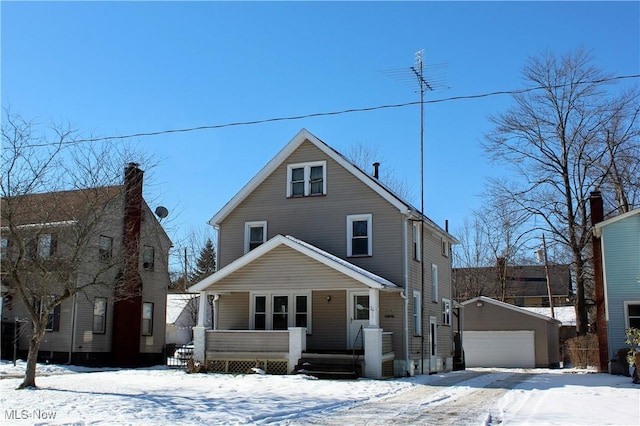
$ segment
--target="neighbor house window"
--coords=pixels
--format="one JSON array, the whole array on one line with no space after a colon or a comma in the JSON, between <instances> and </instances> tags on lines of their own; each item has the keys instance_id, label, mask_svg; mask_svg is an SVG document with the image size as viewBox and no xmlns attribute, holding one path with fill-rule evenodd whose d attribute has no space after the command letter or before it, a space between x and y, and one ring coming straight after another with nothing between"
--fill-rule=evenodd
<instances>
[{"instance_id":1,"label":"neighbor house window","mask_svg":"<svg viewBox=\"0 0 640 426\"><path fill-rule=\"evenodd\" d=\"M287 197L302 197L309 196L326 195L326 161L319 161L319 162L292 164L287 166Z\"/></svg>"},{"instance_id":2,"label":"neighbor house window","mask_svg":"<svg viewBox=\"0 0 640 426\"><path fill-rule=\"evenodd\" d=\"M9 241L8 238L1 238L0 241L0 259L4 259L7 258L8 249L9 245Z\"/></svg>"},{"instance_id":3,"label":"neighbor house window","mask_svg":"<svg viewBox=\"0 0 640 426\"><path fill-rule=\"evenodd\" d=\"M147 336L151 336L153 333L153 320L154 304L150 302L143 302L142 311L142 335Z\"/></svg>"},{"instance_id":4,"label":"neighbor house window","mask_svg":"<svg viewBox=\"0 0 640 426\"><path fill-rule=\"evenodd\" d=\"M431 283L432 301L437 302L438 300L438 269L436 264L432 264L431 267Z\"/></svg>"},{"instance_id":5,"label":"neighbor house window","mask_svg":"<svg viewBox=\"0 0 640 426\"><path fill-rule=\"evenodd\" d=\"M449 242L443 239L441 241L442 256L448 257L449 255Z\"/></svg>"},{"instance_id":6,"label":"neighbor house window","mask_svg":"<svg viewBox=\"0 0 640 426\"><path fill-rule=\"evenodd\" d=\"M413 223L413 259L417 261L421 261L421 229L419 223Z\"/></svg>"},{"instance_id":7,"label":"neighbor house window","mask_svg":"<svg viewBox=\"0 0 640 426\"><path fill-rule=\"evenodd\" d=\"M94 299L93 314L93 325L92 332L98 334L104 334L106 331L106 318L107 298L97 297Z\"/></svg>"},{"instance_id":8,"label":"neighbor house window","mask_svg":"<svg viewBox=\"0 0 640 426\"><path fill-rule=\"evenodd\" d=\"M57 305L49 311L47 317L47 321L45 325L45 331L59 331L61 306ZM42 315L47 307L42 300L37 300L35 306L36 312ZM54 297L51 295L48 299L50 304Z\"/></svg>"},{"instance_id":9,"label":"neighbor house window","mask_svg":"<svg viewBox=\"0 0 640 426\"><path fill-rule=\"evenodd\" d=\"M413 315L414 331L414 335L419 336L422 334L421 329L422 322L421 319L421 312L422 308L421 299L421 294L417 291L413 291Z\"/></svg>"},{"instance_id":10,"label":"neighbor house window","mask_svg":"<svg viewBox=\"0 0 640 426\"><path fill-rule=\"evenodd\" d=\"M37 236L37 254L39 258L48 258L54 255L55 251L55 236L51 234L42 234Z\"/></svg>"},{"instance_id":11,"label":"neighbor house window","mask_svg":"<svg viewBox=\"0 0 640 426\"><path fill-rule=\"evenodd\" d=\"M449 299L443 298L442 301L442 324L445 325L451 325L451 302Z\"/></svg>"},{"instance_id":12,"label":"neighbor house window","mask_svg":"<svg viewBox=\"0 0 640 426\"><path fill-rule=\"evenodd\" d=\"M640 302L637 302L625 302L626 328L632 328L640 329Z\"/></svg>"},{"instance_id":13,"label":"neighbor house window","mask_svg":"<svg viewBox=\"0 0 640 426\"><path fill-rule=\"evenodd\" d=\"M353 215L347 216L347 256L372 256L372 214L365 214L363 215Z\"/></svg>"},{"instance_id":14,"label":"neighbor house window","mask_svg":"<svg viewBox=\"0 0 640 426\"><path fill-rule=\"evenodd\" d=\"M112 254L113 238L111 237L101 235L99 238L99 257L101 261L107 262L111 260Z\"/></svg>"},{"instance_id":15,"label":"neighbor house window","mask_svg":"<svg viewBox=\"0 0 640 426\"><path fill-rule=\"evenodd\" d=\"M252 300L252 329L257 330L286 330L290 327L303 327L307 328L307 333L310 333L310 324L311 320L310 311L310 295L293 292L279 292L277 293L266 293L254 294Z\"/></svg>"},{"instance_id":16,"label":"neighbor house window","mask_svg":"<svg viewBox=\"0 0 640 426\"><path fill-rule=\"evenodd\" d=\"M143 247L143 269L151 271L155 270L154 269L154 261L155 253L154 247L146 245L144 246Z\"/></svg>"},{"instance_id":17,"label":"neighbor house window","mask_svg":"<svg viewBox=\"0 0 640 426\"><path fill-rule=\"evenodd\" d=\"M267 237L267 221L258 221L254 222L245 222L245 237L244 252L247 253L252 250L259 246L265 242Z\"/></svg>"}]
</instances>

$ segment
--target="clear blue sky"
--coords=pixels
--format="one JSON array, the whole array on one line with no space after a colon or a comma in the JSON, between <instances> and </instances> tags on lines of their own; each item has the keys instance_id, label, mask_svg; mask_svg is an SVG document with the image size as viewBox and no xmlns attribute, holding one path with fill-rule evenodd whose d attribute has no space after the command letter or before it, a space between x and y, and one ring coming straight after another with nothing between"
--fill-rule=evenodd
<instances>
[{"instance_id":1,"label":"clear blue sky","mask_svg":"<svg viewBox=\"0 0 640 426\"><path fill-rule=\"evenodd\" d=\"M419 101L417 87L383 72L413 67L415 53L424 48L427 79L438 80L437 90L426 94L425 101L522 88L521 70L527 59L548 50L560 54L582 47L591 50L597 66L614 75L640 74L640 2L251 2L67 2L1 2L2 41L1 102L13 112L46 123L66 121L95 136L122 135L310 114ZM413 202L419 207L420 125L419 105L397 108L133 139L135 143L161 161L148 177L146 197L169 208L173 219L169 232L177 247L187 231L207 228L206 222L303 127L342 153L356 144L368 145L384 159L382 167L392 170L414 190ZM507 110L512 100L505 95L425 105L425 213L440 225L448 218L452 232L479 205L485 179L501 171L484 159L479 143L490 128L487 116ZM445 65L432 71L429 65Z\"/></svg>"}]
</instances>

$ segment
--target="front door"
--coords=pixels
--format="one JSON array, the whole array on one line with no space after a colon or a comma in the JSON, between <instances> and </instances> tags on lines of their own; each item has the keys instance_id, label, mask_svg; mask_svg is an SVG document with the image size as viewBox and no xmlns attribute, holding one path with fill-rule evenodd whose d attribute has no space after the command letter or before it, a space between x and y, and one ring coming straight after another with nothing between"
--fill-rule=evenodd
<instances>
[{"instance_id":1,"label":"front door","mask_svg":"<svg viewBox=\"0 0 640 426\"><path fill-rule=\"evenodd\" d=\"M429 320L429 334L430 338L429 341L430 347L429 368L429 372L432 373L437 372L437 328L436 317L430 315Z\"/></svg>"},{"instance_id":2,"label":"front door","mask_svg":"<svg viewBox=\"0 0 640 426\"><path fill-rule=\"evenodd\" d=\"M349 298L348 315L349 321L348 348L351 349L364 349L363 336L362 328L369 325L369 291L364 292L351 292Z\"/></svg>"}]
</instances>

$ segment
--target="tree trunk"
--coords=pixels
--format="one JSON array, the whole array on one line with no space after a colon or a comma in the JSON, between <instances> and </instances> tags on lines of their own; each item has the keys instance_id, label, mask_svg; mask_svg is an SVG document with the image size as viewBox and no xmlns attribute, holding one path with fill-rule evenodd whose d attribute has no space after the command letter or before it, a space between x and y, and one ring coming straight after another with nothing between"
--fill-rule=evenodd
<instances>
[{"instance_id":1,"label":"tree trunk","mask_svg":"<svg viewBox=\"0 0 640 426\"><path fill-rule=\"evenodd\" d=\"M576 314L576 332L578 336L582 336L588 334L588 323L586 306L585 295L584 260L577 253L574 260L575 264L576 288L575 310Z\"/></svg>"},{"instance_id":2,"label":"tree trunk","mask_svg":"<svg viewBox=\"0 0 640 426\"><path fill-rule=\"evenodd\" d=\"M44 336L45 331L43 326L37 331L34 326L33 334L29 342L29 349L27 359L27 363L24 380L18 389L33 388L37 387L35 382L37 359L40 345Z\"/></svg>"}]
</instances>

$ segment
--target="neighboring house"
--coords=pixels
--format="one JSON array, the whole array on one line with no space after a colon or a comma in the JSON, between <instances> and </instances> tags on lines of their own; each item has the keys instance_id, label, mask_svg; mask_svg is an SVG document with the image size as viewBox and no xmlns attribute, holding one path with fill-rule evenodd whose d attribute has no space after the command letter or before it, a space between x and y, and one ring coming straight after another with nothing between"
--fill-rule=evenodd
<instances>
[{"instance_id":1,"label":"neighboring house","mask_svg":"<svg viewBox=\"0 0 640 426\"><path fill-rule=\"evenodd\" d=\"M560 321L530 311L526 309L486 297L481 296L463 302L463 336L466 367L545 368L554 368L559 366L560 357L559 338Z\"/></svg>"},{"instance_id":2,"label":"neighboring house","mask_svg":"<svg viewBox=\"0 0 640 426\"><path fill-rule=\"evenodd\" d=\"M507 265L499 258L496 266L472 268L453 268L454 285L454 300L462 301L479 296L491 297L520 307L540 307L549 306L549 294L547 284L545 267L540 265ZM573 295L570 265L563 265L549 264L549 271L550 284L554 306L564 306L572 304Z\"/></svg>"},{"instance_id":3,"label":"neighboring house","mask_svg":"<svg viewBox=\"0 0 640 426\"><path fill-rule=\"evenodd\" d=\"M197 294L185 293L167 294L166 324L166 336L165 341L167 345L183 345L193 340L193 327L197 324L199 297Z\"/></svg>"},{"instance_id":4,"label":"neighboring house","mask_svg":"<svg viewBox=\"0 0 640 426\"><path fill-rule=\"evenodd\" d=\"M361 368L360 374L373 378L400 376L451 370L453 363L453 340L451 286L451 245L458 241L377 180L377 168L372 177L306 130L302 130L209 221L218 234L218 271L190 288L190 292L201 292L199 324L194 328L195 358L218 366L223 371L237 371L258 365L265 367L268 372L292 373L299 363L310 368L321 358L337 361L341 357ZM208 330L205 309L208 294L214 297L214 330Z\"/></svg>"},{"instance_id":5,"label":"neighboring house","mask_svg":"<svg viewBox=\"0 0 640 426\"><path fill-rule=\"evenodd\" d=\"M625 341L625 330L631 327L640 328L640 209L636 209L595 224L594 233L601 240L604 289L609 356L614 356L619 349L630 347Z\"/></svg>"},{"instance_id":6,"label":"neighboring house","mask_svg":"<svg viewBox=\"0 0 640 426\"><path fill-rule=\"evenodd\" d=\"M165 313L167 289L169 285L168 264L168 251L172 243L142 196L143 173L134 162L125 169L125 185L28 195L20 199L4 200L2 204L11 202L17 212L13 222L29 240L23 243L34 248L28 255L46 259L39 265L53 265L56 273L65 273L65 265L72 251L81 253L72 259L78 263L72 271L76 287L82 287L95 280L103 285L92 286L65 301L50 313L45 337L40 347L39 359L76 364L135 366L163 363L165 331ZM3 331L13 323L19 326L19 354L26 355L30 334L30 323L26 309L12 287L10 278L3 275ZM1 229L2 261L14 262L19 242L4 224ZM74 237L83 232L90 232L83 247L77 247ZM131 289L126 298L118 296L117 287ZM3 340L12 336L2 335Z\"/></svg>"}]
</instances>

